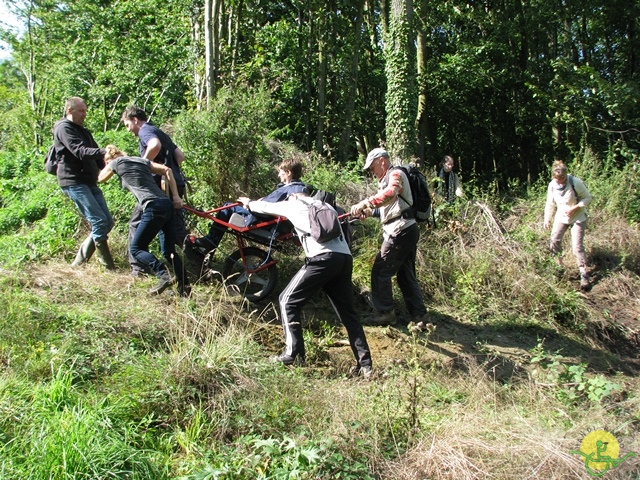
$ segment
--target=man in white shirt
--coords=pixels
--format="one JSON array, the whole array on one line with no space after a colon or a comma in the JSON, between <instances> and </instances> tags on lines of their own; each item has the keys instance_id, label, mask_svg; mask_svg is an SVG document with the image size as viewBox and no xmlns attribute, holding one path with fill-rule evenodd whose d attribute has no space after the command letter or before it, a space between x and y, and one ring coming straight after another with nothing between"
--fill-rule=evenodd
<instances>
[{"instance_id":1,"label":"man in white shirt","mask_svg":"<svg viewBox=\"0 0 640 480\"><path fill-rule=\"evenodd\" d=\"M309 206L311 202L320 202L309 197L304 193L295 193L289 196L288 201L274 203L262 201L252 201L244 196L237 199L253 213L268 214L285 217L293 224L300 239L306 256L305 264L295 275L280 295L279 301L285 340L285 351L274 359L284 364L304 363L305 353L301 320L302 308L317 291L321 289L326 293L338 317L346 328L350 344L357 363L351 370L352 374L370 378L372 370L372 364L370 352L363 329L355 309L352 279L353 260L348 246L343 236L338 237L323 243L316 242L310 235Z\"/></svg>"}]
</instances>

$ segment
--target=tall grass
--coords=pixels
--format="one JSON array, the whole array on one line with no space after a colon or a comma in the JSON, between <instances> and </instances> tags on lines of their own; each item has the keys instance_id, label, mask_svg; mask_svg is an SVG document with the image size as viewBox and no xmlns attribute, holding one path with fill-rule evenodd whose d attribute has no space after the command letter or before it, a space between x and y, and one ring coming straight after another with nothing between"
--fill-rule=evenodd
<instances>
[{"instance_id":1,"label":"tall grass","mask_svg":"<svg viewBox=\"0 0 640 480\"><path fill-rule=\"evenodd\" d=\"M20 191L14 176L5 178L3 196L12 212L31 195L52 197L46 215L38 219L20 217L20 238L9 228L0 241L9 251L0 254L0 293L4 301L0 336L0 477L11 479L131 478L236 479L378 479L590 478L579 457L569 454L589 431L600 428L613 432L625 452L640 452L640 387L633 362L633 319L622 321L636 311L640 239L631 201L624 202L634 177L628 172L588 158L571 165L595 195L586 242L596 285L588 295L576 291L571 253L567 251L568 275L558 279L547 251L548 233L541 226L546 181L539 182L521 199L506 198L496 189L466 188L470 195L452 207L439 207L438 229L422 230L417 271L436 329L425 334L394 328L366 328L377 374L369 383L346 375L354 360L343 331L323 297L314 298L304 310L309 367L286 369L267 360L282 349L282 330L274 304L251 305L228 295L219 283L196 284L192 298L146 295L153 279L133 280L124 271L106 273L92 263L78 270L67 266L82 228L65 198L33 185ZM370 266L381 242L380 225L367 219L356 227L354 280L359 291L368 290ZM339 193L347 205L376 189L370 182L348 183ZM639 478L640 460L636 457L611 470L607 478ZM285 280L300 263L298 256L278 252ZM117 191L107 191L123 224L128 215ZM117 257L125 256L124 236L115 231L113 241ZM27 256L23 238L44 247ZM8 258L24 251L21 259ZM15 187L16 197L6 196Z\"/></svg>"}]
</instances>

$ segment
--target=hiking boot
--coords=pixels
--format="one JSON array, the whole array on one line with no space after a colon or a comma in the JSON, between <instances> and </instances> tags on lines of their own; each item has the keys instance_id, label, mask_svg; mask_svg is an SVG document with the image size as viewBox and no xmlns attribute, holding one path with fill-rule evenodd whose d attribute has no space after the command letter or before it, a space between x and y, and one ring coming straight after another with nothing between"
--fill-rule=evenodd
<instances>
[{"instance_id":1,"label":"hiking boot","mask_svg":"<svg viewBox=\"0 0 640 480\"><path fill-rule=\"evenodd\" d=\"M205 237L195 238L192 243L195 248L202 254L205 255L211 251L215 251L217 247L209 238Z\"/></svg>"},{"instance_id":2,"label":"hiking boot","mask_svg":"<svg viewBox=\"0 0 640 480\"><path fill-rule=\"evenodd\" d=\"M580 288L583 290L587 290L590 286L590 279L588 273L585 272L580 274Z\"/></svg>"},{"instance_id":3,"label":"hiking boot","mask_svg":"<svg viewBox=\"0 0 640 480\"><path fill-rule=\"evenodd\" d=\"M271 357L270 360L274 363L280 363L287 366L292 365L304 366L306 362L305 361L304 356L300 355L295 355L291 356L283 353L279 355Z\"/></svg>"},{"instance_id":4,"label":"hiking boot","mask_svg":"<svg viewBox=\"0 0 640 480\"><path fill-rule=\"evenodd\" d=\"M377 312L370 316L363 318L362 323L366 325L373 326L393 326L397 324L397 319L395 313L392 311L385 312Z\"/></svg>"},{"instance_id":5,"label":"hiking boot","mask_svg":"<svg viewBox=\"0 0 640 480\"><path fill-rule=\"evenodd\" d=\"M186 298L190 297L191 293L191 286L189 285L183 285L179 287L178 292L181 297L185 297Z\"/></svg>"},{"instance_id":6,"label":"hiking boot","mask_svg":"<svg viewBox=\"0 0 640 480\"><path fill-rule=\"evenodd\" d=\"M359 366L361 365L355 365L349 370L349 374L354 377L362 377L365 379L370 379L373 373L371 365Z\"/></svg>"},{"instance_id":7,"label":"hiking boot","mask_svg":"<svg viewBox=\"0 0 640 480\"><path fill-rule=\"evenodd\" d=\"M158 281L156 285L149 290L149 293L153 295L159 295L165 290L173 284L173 280L167 271L163 270L158 277Z\"/></svg>"}]
</instances>

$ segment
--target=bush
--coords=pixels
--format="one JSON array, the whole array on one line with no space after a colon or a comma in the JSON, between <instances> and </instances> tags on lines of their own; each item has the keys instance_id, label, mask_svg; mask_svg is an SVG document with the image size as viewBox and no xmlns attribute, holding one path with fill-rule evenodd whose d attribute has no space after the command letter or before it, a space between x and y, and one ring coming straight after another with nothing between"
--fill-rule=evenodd
<instances>
[{"instance_id":1,"label":"bush","mask_svg":"<svg viewBox=\"0 0 640 480\"><path fill-rule=\"evenodd\" d=\"M264 194L264 186L272 184L275 177L271 168L273 156L267 147L265 139L269 132L268 113L271 108L271 102L267 91L263 89L255 89L239 86L220 90L210 111L204 112L186 112L177 118L175 124L175 141L185 153L184 172L190 178L195 189L192 199L195 203L209 208L220 205L225 201L234 200L241 194L249 196L260 196Z\"/></svg>"}]
</instances>

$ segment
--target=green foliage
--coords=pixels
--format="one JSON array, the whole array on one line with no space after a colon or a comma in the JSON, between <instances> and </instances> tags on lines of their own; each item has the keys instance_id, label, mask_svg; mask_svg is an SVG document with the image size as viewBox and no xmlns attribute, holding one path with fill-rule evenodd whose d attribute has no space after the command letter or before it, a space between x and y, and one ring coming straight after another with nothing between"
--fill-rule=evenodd
<instances>
[{"instance_id":1,"label":"green foliage","mask_svg":"<svg viewBox=\"0 0 640 480\"><path fill-rule=\"evenodd\" d=\"M255 435L248 435L238 439L237 444L218 452L214 462L197 473L182 477L181 480L230 480L240 478L249 480L268 479L279 480L332 479L359 480L372 479L367 466L359 462L346 458L336 450L332 442L299 441L285 436L280 439L270 437L265 439Z\"/></svg>"},{"instance_id":2,"label":"green foliage","mask_svg":"<svg viewBox=\"0 0 640 480\"><path fill-rule=\"evenodd\" d=\"M307 166L304 178L305 182L314 186L314 188L336 193L345 191L348 187L352 188L362 182L361 175L362 162L358 161L353 161L343 165L335 162L329 162L315 157Z\"/></svg>"},{"instance_id":3,"label":"green foliage","mask_svg":"<svg viewBox=\"0 0 640 480\"><path fill-rule=\"evenodd\" d=\"M532 370L532 376L551 383L554 394L560 399L568 403L573 403L583 400L588 400L594 403L601 403L604 398L621 389L620 385L607 379L602 375L587 375L586 364L568 365L562 363L560 355L547 353L544 349L541 341L537 346L531 350L532 357L530 361L535 365L539 365L540 369Z\"/></svg>"},{"instance_id":4,"label":"green foliage","mask_svg":"<svg viewBox=\"0 0 640 480\"><path fill-rule=\"evenodd\" d=\"M0 404L9 408L0 409L0 430L4 438L0 450L0 463L3 467L3 478L12 479L65 479L86 476L93 478L105 478L156 479L167 478L166 474L158 465L158 456L137 446L148 423L136 424L126 420L128 401L108 397L100 399L81 391L75 386L72 367L63 365L56 370L49 381L35 388L23 381L4 379L0 387Z\"/></svg>"},{"instance_id":5,"label":"green foliage","mask_svg":"<svg viewBox=\"0 0 640 480\"><path fill-rule=\"evenodd\" d=\"M269 132L268 113L271 105L268 93L263 89L251 89L241 86L220 90L210 112L190 112L180 115L176 120L174 141L181 146L185 154L184 171L191 180L196 192L191 196L195 204L208 208L221 205L223 201L235 200L241 193L250 196L261 196L265 194L265 185L272 185L273 172L270 152L265 142L266 136ZM252 195L259 191L260 195Z\"/></svg>"}]
</instances>

